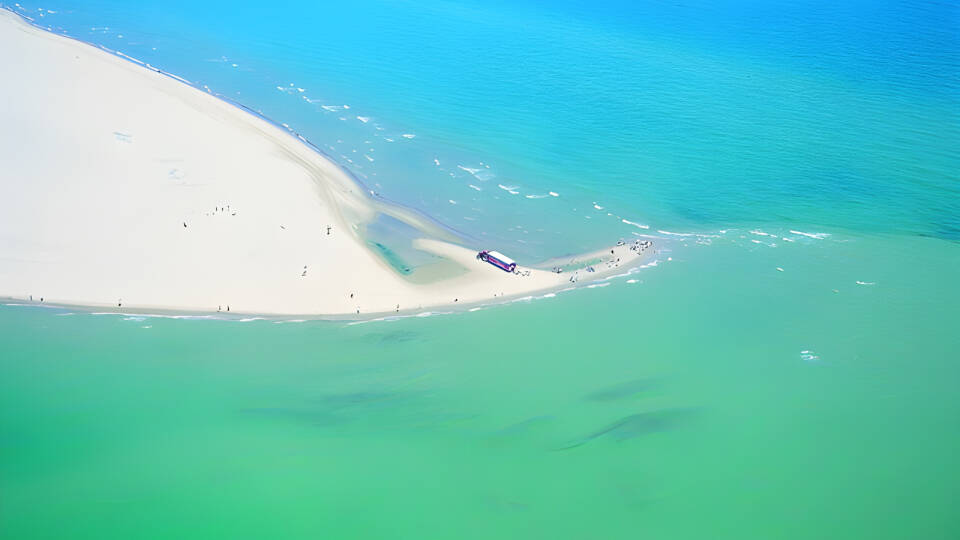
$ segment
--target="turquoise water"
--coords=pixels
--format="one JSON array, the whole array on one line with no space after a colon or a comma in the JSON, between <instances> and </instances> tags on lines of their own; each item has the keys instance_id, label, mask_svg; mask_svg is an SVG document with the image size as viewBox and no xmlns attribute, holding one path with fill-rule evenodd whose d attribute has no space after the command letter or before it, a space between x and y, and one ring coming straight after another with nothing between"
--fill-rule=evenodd
<instances>
[{"instance_id":1,"label":"turquoise water","mask_svg":"<svg viewBox=\"0 0 960 540\"><path fill-rule=\"evenodd\" d=\"M960 263L960 92L960 9L952 3L872 2L554 3L354 2L343 6L284 1L249 7L220 3L88 1L20 4L43 24L149 62L292 126L382 196L422 210L476 243L503 249L523 263L590 249L633 234L651 235L664 250L656 266L598 287L472 312L372 323L195 320L101 315L46 308L0 305L0 536L9 537L333 536L346 537L953 538L960 530L952 505L960 438L955 387Z\"/></svg>"},{"instance_id":2,"label":"turquoise water","mask_svg":"<svg viewBox=\"0 0 960 540\"><path fill-rule=\"evenodd\" d=\"M642 231L621 219L657 228L705 231L737 224L785 224L924 235L956 240L960 232L957 178L960 162L960 36L956 4L916 2L688 2L681 5L561 2L546 10L535 3L355 2L330 5L288 0L266 4L92 1L24 4L26 11L53 10L38 22L151 63L258 110L305 135L381 195L422 210L472 238L488 240L526 260L595 248L598 240Z\"/></svg>"}]
</instances>

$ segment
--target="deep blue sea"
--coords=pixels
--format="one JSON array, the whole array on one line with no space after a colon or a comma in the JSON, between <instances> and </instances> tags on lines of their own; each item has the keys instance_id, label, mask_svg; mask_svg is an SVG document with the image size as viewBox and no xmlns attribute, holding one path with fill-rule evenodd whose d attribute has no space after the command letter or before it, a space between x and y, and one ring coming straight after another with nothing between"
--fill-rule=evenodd
<instances>
[{"instance_id":1,"label":"deep blue sea","mask_svg":"<svg viewBox=\"0 0 960 540\"><path fill-rule=\"evenodd\" d=\"M325 321L290 324L101 316L16 306L0 306L0 536L24 537L725 538L957 538L960 534L955 502L960 448L960 363L960 4L955 1L473 1L231 2L52 0L3 4L60 33L139 59L252 109L303 135L378 196L415 208L460 233L469 245L500 249L523 263L599 248L620 238L651 237L661 250L655 264L635 274L572 292L465 313L354 325Z\"/></svg>"}]
</instances>

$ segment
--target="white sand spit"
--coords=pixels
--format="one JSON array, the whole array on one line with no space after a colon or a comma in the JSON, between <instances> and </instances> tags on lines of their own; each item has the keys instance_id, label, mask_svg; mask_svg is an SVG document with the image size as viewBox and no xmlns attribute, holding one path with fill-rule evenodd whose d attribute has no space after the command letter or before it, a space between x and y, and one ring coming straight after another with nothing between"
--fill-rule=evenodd
<instances>
[{"instance_id":1,"label":"white sand spit","mask_svg":"<svg viewBox=\"0 0 960 540\"><path fill-rule=\"evenodd\" d=\"M570 275L532 269L528 276L510 274L475 260L476 250L451 244L449 235L409 211L373 200L347 174L287 131L191 86L88 45L32 27L13 13L0 9L0 193L0 296L65 304L202 311L227 310L242 313L340 315L415 310L444 305L482 302L568 284ZM380 213L390 214L425 232L417 247L442 257L463 270L425 282L401 275L368 248L360 233ZM617 268L638 256L617 247Z\"/></svg>"}]
</instances>

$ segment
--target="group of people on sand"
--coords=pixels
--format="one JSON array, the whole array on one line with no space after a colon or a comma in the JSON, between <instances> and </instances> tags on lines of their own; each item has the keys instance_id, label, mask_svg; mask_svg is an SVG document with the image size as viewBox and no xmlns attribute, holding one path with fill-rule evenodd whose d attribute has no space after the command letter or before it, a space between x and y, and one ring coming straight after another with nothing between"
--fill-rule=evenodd
<instances>
[{"instance_id":1,"label":"group of people on sand","mask_svg":"<svg viewBox=\"0 0 960 540\"><path fill-rule=\"evenodd\" d=\"M646 249L652 247L653 245L652 241L648 240L640 240L638 239L628 248L632 251L637 251L638 255L643 253Z\"/></svg>"},{"instance_id":2,"label":"group of people on sand","mask_svg":"<svg viewBox=\"0 0 960 540\"><path fill-rule=\"evenodd\" d=\"M636 251L639 256L647 249L653 246L653 241L636 239L629 247L630 251ZM610 249L611 258L606 261L602 261L607 269L618 267L622 259L616 256L616 249ZM579 278L579 270L569 277L570 283L576 283ZM591 265L583 269L587 272L596 272L595 267ZM553 268L553 272L560 273L564 270L558 266ZM627 245L622 239L617 242L617 247Z\"/></svg>"}]
</instances>

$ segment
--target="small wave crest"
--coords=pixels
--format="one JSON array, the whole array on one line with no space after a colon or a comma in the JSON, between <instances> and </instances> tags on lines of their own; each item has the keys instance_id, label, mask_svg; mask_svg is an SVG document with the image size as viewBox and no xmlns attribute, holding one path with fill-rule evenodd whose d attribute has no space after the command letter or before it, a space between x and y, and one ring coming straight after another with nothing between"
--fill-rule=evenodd
<instances>
[{"instance_id":1,"label":"small wave crest","mask_svg":"<svg viewBox=\"0 0 960 540\"><path fill-rule=\"evenodd\" d=\"M826 238L831 235L828 233L812 233L794 230L788 231L793 234L799 235L814 239L821 240Z\"/></svg>"}]
</instances>

